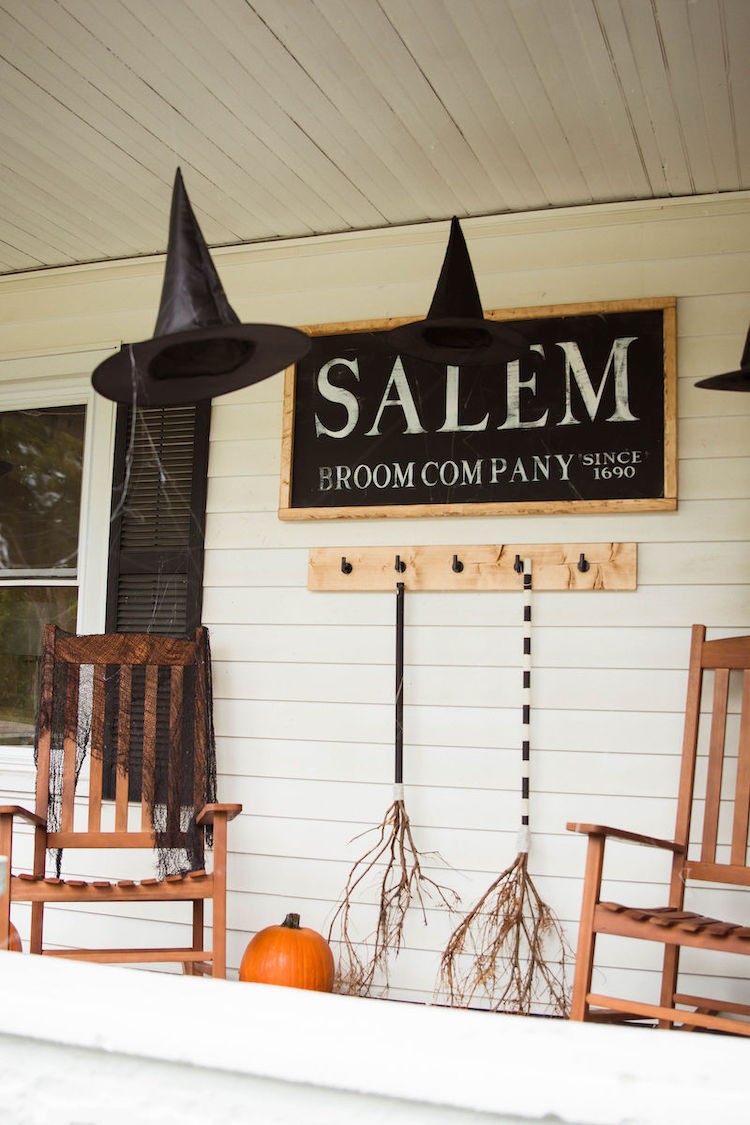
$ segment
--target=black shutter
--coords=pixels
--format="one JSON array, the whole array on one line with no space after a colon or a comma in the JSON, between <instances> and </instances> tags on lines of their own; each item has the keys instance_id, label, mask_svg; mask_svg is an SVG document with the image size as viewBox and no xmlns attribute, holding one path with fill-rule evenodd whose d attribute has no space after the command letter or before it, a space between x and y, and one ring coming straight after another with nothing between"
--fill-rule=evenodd
<instances>
[{"instance_id":1,"label":"black shutter","mask_svg":"<svg viewBox=\"0 0 750 1125\"><path fill-rule=\"evenodd\" d=\"M206 496L211 403L207 402L163 408L136 408L120 405L117 411L106 617L106 632L150 632L163 635L190 636L201 622Z\"/></svg>"}]
</instances>

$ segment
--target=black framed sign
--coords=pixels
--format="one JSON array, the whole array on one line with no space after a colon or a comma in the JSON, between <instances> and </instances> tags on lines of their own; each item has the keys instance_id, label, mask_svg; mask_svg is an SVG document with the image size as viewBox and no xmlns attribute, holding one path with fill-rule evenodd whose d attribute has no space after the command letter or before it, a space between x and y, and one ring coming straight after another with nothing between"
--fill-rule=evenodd
<instances>
[{"instance_id":1,"label":"black framed sign","mask_svg":"<svg viewBox=\"0 0 750 1125\"><path fill-rule=\"evenodd\" d=\"M676 302L673 297L488 312L489 319L508 320L529 341L530 349L519 361L485 367L438 365L397 353L388 343L385 330L403 321L364 322L314 327L311 351L285 374L280 519L465 515L566 511L656 510L676 508Z\"/></svg>"}]
</instances>

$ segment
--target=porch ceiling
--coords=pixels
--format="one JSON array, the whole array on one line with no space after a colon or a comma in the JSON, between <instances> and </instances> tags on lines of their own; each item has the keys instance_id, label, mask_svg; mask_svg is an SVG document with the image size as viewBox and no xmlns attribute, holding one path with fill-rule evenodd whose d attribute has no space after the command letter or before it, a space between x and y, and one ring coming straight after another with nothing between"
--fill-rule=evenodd
<instances>
[{"instance_id":1,"label":"porch ceiling","mask_svg":"<svg viewBox=\"0 0 750 1125\"><path fill-rule=\"evenodd\" d=\"M172 178L179 164L209 246L216 246L461 217L616 201L737 191L750 188L750 4L745 0L210 0L0 0L0 123L3 173L0 183L0 273L164 252Z\"/></svg>"}]
</instances>

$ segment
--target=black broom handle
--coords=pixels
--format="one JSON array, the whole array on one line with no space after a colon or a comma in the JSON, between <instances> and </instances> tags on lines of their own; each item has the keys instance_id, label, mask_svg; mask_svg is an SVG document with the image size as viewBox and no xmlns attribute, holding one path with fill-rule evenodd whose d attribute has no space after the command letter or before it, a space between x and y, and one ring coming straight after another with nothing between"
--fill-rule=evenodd
<instances>
[{"instance_id":1,"label":"black broom handle","mask_svg":"<svg viewBox=\"0 0 750 1125\"><path fill-rule=\"evenodd\" d=\"M396 674L395 689L395 783L400 786L403 782L403 681L404 659L404 596L405 586L403 582L398 582L396 588L397 593L396 604L396 651L395 670Z\"/></svg>"}]
</instances>

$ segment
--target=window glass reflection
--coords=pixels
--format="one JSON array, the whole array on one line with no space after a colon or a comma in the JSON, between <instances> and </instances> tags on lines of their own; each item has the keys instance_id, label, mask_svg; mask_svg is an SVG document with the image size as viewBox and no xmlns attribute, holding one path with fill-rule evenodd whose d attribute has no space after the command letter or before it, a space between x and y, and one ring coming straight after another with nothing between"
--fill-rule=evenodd
<instances>
[{"instance_id":1,"label":"window glass reflection","mask_svg":"<svg viewBox=\"0 0 750 1125\"><path fill-rule=\"evenodd\" d=\"M0 745L33 745L38 696L39 668L44 625L49 622L75 633L78 591L76 586L23 586L10 585L0 587Z\"/></svg>"},{"instance_id":2,"label":"window glass reflection","mask_svg":"<svg viewBox=\"0 0 750 1125\"><path fill-rule=\"evenodd\" d=\"M34 571L43 573L53 570L63 574L76 572L85 420L85 405L78 405L0 412L0 572L10 570L17 576Z\"/></svg>"}]
</instances>

